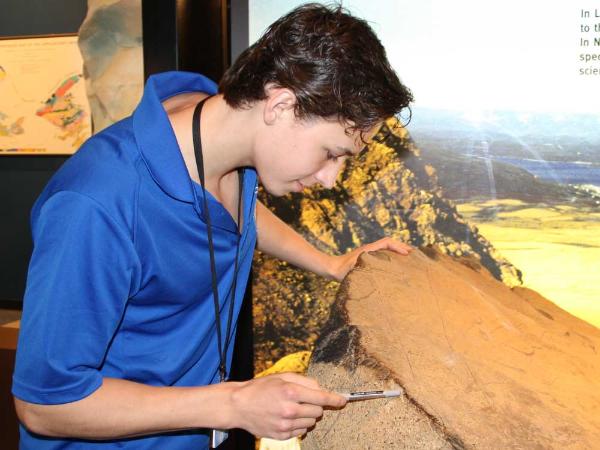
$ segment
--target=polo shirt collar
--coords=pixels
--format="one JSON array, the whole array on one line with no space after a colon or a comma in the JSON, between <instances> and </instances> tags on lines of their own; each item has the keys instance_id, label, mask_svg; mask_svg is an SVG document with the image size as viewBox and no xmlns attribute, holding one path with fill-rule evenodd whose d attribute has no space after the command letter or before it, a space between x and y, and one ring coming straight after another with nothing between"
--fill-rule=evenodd
<instances>
[{"instance_id":1,"label":"polo shirt collar","mask_svg":"<svg viewBox=\"0 0 600 450\"><path fill-rule=\"evenodd\" d=\"M212 95L217 93L217 85L209 79L199 74L184 72L168 72L160 74L153 75L148 78L141 101L133 114L133 127L135 138L142 156L155 182L169 195L179 200L194 203L193 185L190 178L172 127L161 102L175 95L188 92L203 92Z\"/></svg>"}]
</instances>

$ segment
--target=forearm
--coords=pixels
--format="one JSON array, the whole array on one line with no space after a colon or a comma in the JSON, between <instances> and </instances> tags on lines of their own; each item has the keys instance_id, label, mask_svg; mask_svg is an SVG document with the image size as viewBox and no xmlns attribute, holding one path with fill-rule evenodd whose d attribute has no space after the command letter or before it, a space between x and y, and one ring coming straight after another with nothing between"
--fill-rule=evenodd
<instances>
[{"instance_id":1,"label":"forearm","mask_svg":"<svg viewBox=\"0 0 600 450\"><path fill-rule=\"evenodd\" d=\"M105 378L102 386L88 397L72 403L53 405L38 405L15 400L18 416L28 429L36 433L56 437L70 437L88 439L110 439L196 428L218 428L225 429L233 426L233 409L231 405L231 395L236 383L228 383L199 387L156 387L119 379Z\"/></svg>"},{"instance_id":2,"label":"forearm","mask_svg":"<svg viewBox=\"0 0 600 450\"><path fill-rule=\"evenodd\" d=\"M86 398L72 403L59 405L37 405L15 400L18 416L25 426L35 433L55 437L66 437L95 440L121 438L197 428L215 428L219 429L244 428L254 435L283 439L304 434L314 425L323 412L323 407L339 408L345 405L346 399L337 394L322 390L316 381L293 373L282 373L243 382L231 382L199 387L154 387L119 379L105 378L102 387Z\"/></svg>"},{"instance_id":3,"label":"forearm","mask_svg":"<svg viewBox=\"0 0 600 450\"><path fill-rule=\"evenodd\" d=\"M257 246L259 250L276 258L283 260L303 269L308 270L323 276L332 277L333 258L315 248L298 233L276 216L265 206L261 202L257 202L257 219L258 237Z\"/></svg>"}]
</instances>

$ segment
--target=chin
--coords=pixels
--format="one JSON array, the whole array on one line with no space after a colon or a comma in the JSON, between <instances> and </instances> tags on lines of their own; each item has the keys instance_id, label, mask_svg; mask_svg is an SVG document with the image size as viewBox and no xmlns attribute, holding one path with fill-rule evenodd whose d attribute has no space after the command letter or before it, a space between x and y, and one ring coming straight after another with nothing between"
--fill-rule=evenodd
<instances>
[{"instance_id":1,"label":"chin","mask_svg":"<svg viewBox=\"0 0 600 450\"><path fill-rule=\"evenodd\" d=\"M269 194L275 197L282 197L290 193L292 191L270 191L266 189L265 189Z\"/></svg>"},{"instance_id":2,"label":"chin","mask_svg":"<svg viewBox=\"0 0 600 450\"><path fill-rule=\"evenodd\" d=\"M287 189L283 186L273 186L267 183L262 182L262 186L263 188L267 193L276 197L280 197L284 196L288 194L293 191L291 189Z\"/></svg>"}]
</instances>

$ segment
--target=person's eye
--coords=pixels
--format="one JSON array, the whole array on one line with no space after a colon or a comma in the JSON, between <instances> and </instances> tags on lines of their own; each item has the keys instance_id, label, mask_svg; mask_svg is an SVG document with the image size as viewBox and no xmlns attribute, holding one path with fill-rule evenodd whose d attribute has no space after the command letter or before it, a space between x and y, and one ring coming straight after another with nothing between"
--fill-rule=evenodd
<instances>
[{"instance_id":1,"label":"person's eye","mask_svg":"<svg viewBox=\"0 0 600 450\"><path fill-rule=\"evenodd\" d=\"M333 160L331 161L337 162L338 158L338 156L333 154L329 151L327 151L327 160Z\"/></svg>"}]
</instances>

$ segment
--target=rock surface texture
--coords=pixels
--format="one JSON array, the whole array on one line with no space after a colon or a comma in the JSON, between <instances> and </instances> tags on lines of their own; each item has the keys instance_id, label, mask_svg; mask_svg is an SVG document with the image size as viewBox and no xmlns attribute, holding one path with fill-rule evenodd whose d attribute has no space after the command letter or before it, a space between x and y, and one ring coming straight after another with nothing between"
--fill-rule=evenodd
<instances>
[{"instance_id":1,"label":"rock surface texture","mask_svg":"<svg viewBox=\"0 0 600 450\"><path fill-rule=\"evenodd\" d=\"M329 320L319 339L309 367L309 375L317 378L323 386L340 392L402 388L405 395L397 399L374 400L352 403L340 411L327 411L322 420L303 442L303 450L324 449L600 449L600 330L569 314L531 290L520 288L511 289L493 277L473 259L455 259L428 247L403 257L386 252L364 255L341 286Z\"/></svg>"}]
</instances>

